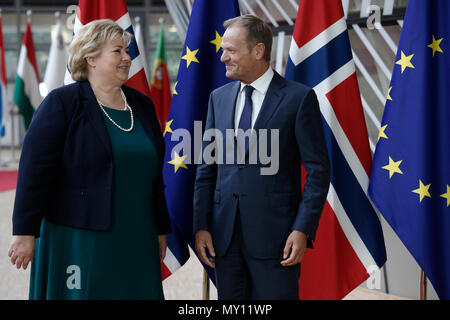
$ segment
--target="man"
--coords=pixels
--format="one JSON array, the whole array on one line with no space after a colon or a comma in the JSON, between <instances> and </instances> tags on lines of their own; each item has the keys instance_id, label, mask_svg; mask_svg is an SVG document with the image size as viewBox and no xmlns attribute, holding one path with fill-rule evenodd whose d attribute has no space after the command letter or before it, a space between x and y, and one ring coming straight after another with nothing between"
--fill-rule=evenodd
<instances>
[{"instance_id":1,"label":"man","mask_svg":"<svg viewBox=\"0 0 450 320\"><path fill-rule=\"evenodd\" d=\"M241 133L251 129L278 130L279 158L279 169L274 175L262 175L260 169L264 166L261 161L254 164L248 161L248 145L243 150L237 142L234 151L227 147L216 151L225 153L233 151L239 156L245 154L245 162L202 164L198 166L196 179L194 201L194 228L197 252L205 263L216 268L218 299L251 299L254 289L258 299L298 299L298 284L300 273L300 263L307 247L311 247L326 198L330 179L329 165L318 102L313 90L298 83L286 80L270 68L270 55L272 43L272 33L270 27L257 17L246 15L228 20L224 23L226 30L223 36L221 61L226 64L226 76L236 81L219 88L211 93L205 130L214 128L226 136L225 131L231 129ZM301 195L301 166L302 162L307 172L307 182Z\"/></svg>"}]
</instances>

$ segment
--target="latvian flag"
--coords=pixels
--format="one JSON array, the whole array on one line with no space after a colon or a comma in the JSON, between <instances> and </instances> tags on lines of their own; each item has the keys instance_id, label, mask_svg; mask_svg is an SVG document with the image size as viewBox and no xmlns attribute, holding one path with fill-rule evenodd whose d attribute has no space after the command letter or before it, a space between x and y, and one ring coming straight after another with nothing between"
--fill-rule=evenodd
<instances>
[{"instance_id":1,"label":"latvian flag","mask_svg":"<svg viewBox=\"0 0 450 320\"><path fill-rule=\"evenodd\" d=\"M314 89L318 97L330 159L332 174L331 183L326 204L319 225L314 249L308 250L303 260L300 284L300 299L341 299L368 278L369 274L383 266L386 260L386 254L380 221L369 200L367 194L371 162L371 156L356 74L341 0L301 0L293 34L286 74L286 78L303 83Z\"/></svg>"},{"instance_id":2,"label":"latvian flag","mask_svg":"<svg viewBox=\"0 0 450 320\"><path fill-rule=\"evenodd\" d=\"M116 22L126 31L134 36L133 25L132 27L130 16L128 12L125 0L79 0L77 14L75 21L74 34L84 25L96 19L110 19ZM187 247L182 240L179 239L175 233L168 234L168 247L166 253L166 257L161 265L162 275L163 279L169 276L184 264L187 260L189 256ZM136 39L133 37L129 46L129 52L132 63L129 73L129 77L125 85L133 88L150 97L149 85L145 73L142 58L139 52ZM66 84L75 82L71 77L68 67L64 82Z\"/></svg>"}]
</instances>

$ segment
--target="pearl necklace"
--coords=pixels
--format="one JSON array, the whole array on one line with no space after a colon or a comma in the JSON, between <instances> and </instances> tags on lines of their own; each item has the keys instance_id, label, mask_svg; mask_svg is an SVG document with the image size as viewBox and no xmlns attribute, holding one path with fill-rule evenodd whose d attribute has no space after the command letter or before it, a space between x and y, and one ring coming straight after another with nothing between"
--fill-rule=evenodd
<instances>
[{"instance_id":1,"label":"pearl necklace","mask_svg":"<svg viewBox=\"0 0 450 320\"><path fill-rule=\"evenodd\" d=\"M128 104L125 96L122 90L121 91L121 95L123 100L125 104L124 110L128 109L130 112L131 121L131 125L130 128L126 129L122 127L113 120L103 107L107 105L103 104L97 97L97 101L101 109L107 117L115 126L121 130L126 132L130 132L133 130L134 124L134 120L133 113L131 108Z\"/></svg>"}]
</instances>

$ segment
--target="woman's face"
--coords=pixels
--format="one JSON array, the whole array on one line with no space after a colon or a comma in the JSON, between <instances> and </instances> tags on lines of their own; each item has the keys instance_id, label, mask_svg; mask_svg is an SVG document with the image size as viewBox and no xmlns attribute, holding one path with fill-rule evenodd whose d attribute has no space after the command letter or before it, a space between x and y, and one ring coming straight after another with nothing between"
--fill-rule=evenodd
<instances>
[{"instance_id":1,"label":"woman's face","mask_svg":"<svg viewBox=\"0 0 450 320\"><path fill-rule=\"evenodd\" d=\"M92 58L91 59L89 64L95 68L91 68L91 72L95 74L95 78L100 80L100 81L120 86L128 79L128 75L131 64L131 60L129 54L129 49L127 45L123 40L121 36L118 36L113 39L106 42L99 56Z\"/></svg>"}]
</instances>

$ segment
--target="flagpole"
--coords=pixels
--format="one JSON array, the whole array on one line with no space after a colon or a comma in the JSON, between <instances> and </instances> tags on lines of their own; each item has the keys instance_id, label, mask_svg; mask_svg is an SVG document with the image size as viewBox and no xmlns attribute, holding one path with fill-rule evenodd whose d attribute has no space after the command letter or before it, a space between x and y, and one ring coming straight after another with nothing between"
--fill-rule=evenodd
<instances>
[{"instance_id":1,"label":"flagpole","mask_svg":"<svg viewBox=\"0 0 450 320\"><path fill-rule=\"evenodd\" d=\"M427 300L427 278L423 270L424 269L421 269L420 274L420 300Z\"/></svg>"},{"instance_id":2,"label":"flagpole","mask_svg":"<svg viewBox=\"0 0 450 320\"><path fill-rule=\"evenodd\" d=\"M210 300L210 283L208 273L207 275L206 269L203 268L203 275L202 294L202 300Z\"/></svg>"}]
</instances>

